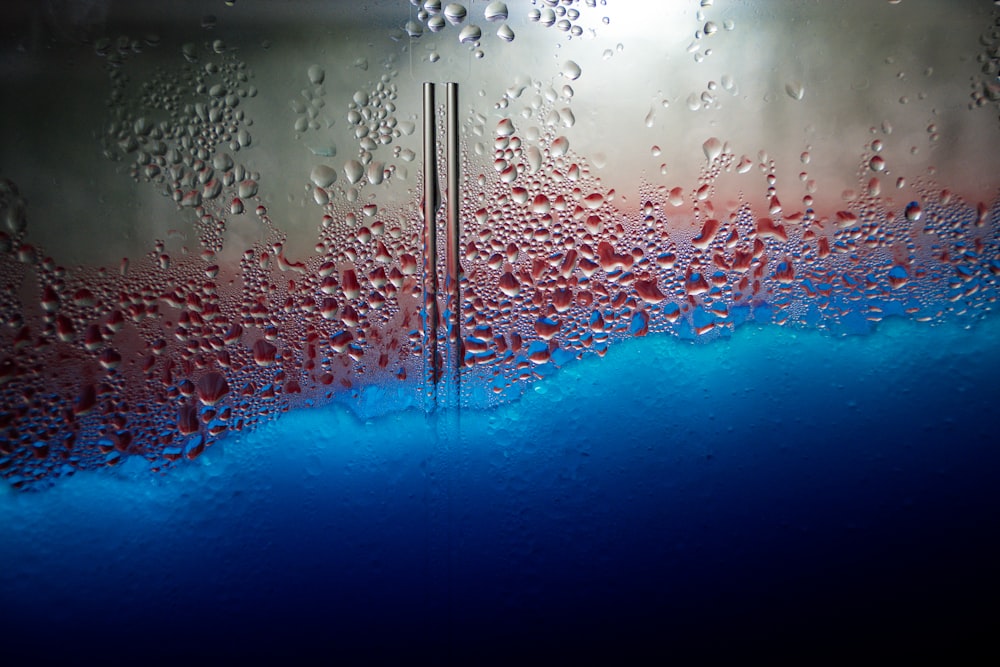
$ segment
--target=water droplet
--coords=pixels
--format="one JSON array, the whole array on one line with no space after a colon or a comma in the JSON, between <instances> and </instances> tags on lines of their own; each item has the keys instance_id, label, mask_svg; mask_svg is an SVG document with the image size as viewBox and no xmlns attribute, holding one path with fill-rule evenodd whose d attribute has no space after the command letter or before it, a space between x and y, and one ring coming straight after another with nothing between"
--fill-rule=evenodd
<instances>
[{"instance_id":1,"label":"water droplet","mask_svg":"<svg viewBox=\"0 0 1000 667\"><path fill-rule=\"evenodd\" d=\"M318 188L326 188L336 181L337 177L337 171L326 165L318 165L311 170L310 179Z\"/></svg>"},{"instance_id":2,"label":"water droplet","mask_svg":"<svg viewBox=\"0 0 1000 667\"><path fill-rule=\"evenodd\" d=\"M515 131L515 127L510 119L504 117L498 124L496 130L496 135L499 137L507 137L513 135Z\"/></svg>"},{"instance_id":3,"label":"water droplet","mask_svg":"<svg viewBox=\"0 0 1000 667\"><path fill-rule=\"evenodd\" d=\"M504 2L494 1L487 6L484 11L484 16L487 21L505 21L508 17L508 7Z\"/></svg>"},{"instance_id":4,"label":"water droplet","mask_svg":"<svg viewBox=\"0 0 1000 667\"><path fill-rule=\"evenodd\" d=\"M414 20L409 20L404 24L404 29L409 37L414 38L419 38L423 33L423 26L418 22Z\"/></svg>"},{"instance_id":5,"label":"water droplet","mask_svg":"<svg viewBox=\"0 0 1000 667\"><path fill-rule=\"evenodd\" d=\"M647 128L652 128L655 123L655 106L651 106L646 116L645 115L644 123Z\"/></svg>"},{"instance_id":6,"label":"water droplet","mask_svg":"<svg viewBox=\"0 0 1000 667\"><path fill-rule=\"evenodd\" d=\"M385 170L384 163L377 161L372 161L367 168L366 173L368 181L373 185L378 185L383 182Z\"/></svg>"},{"instance_id":7,"label":"water droplet","mask_svg":"<svg viewBox=\"0 0 1000 667\"><path fill-rule=\"evenodd\" d=\"M199 400L205 405L210 406L214 406L226 396L230 390L228 383L224 375L218 372L213 371L206 374L200 378L197 384L197 392Z\"/></svg>"},{"instance_id":8,"label":"water droplet","mask_svg":"<svg viewBox=\"0 0 1000 667\"><path fill-rule=\"evenodd\" d=\"M914 201L906 205L905 214L906 219L910 222L918 222L922 214L922 210L918 202Z\"/></svg>"},{"instance_id":9,"label":"water droplet","mask_svg":"<svg viewBox=\"0 0 1000 667\"><path fill-rule=\"evenodd\" d=\"M548 213L551 209L551 205L548 198L543 194L538 194L533 199L531 208L532 212L541 215Z\"/></svg>"},{"instance_id":10,"label":"water droplet","mask_svg":"<svg viewBox=\"0 0 1000 667\"><path fill-rule=\"evenodd\" d=\"M885 160L881 156L877 155L872 157L869 163L871 169L876 172L880 172L884 171L885 167Z\"/></svg>"},{"instance_id":11,"label":"water droplet","mask_svg":"<svg viewBox=\"0 0 1000 667\"><path fill-rule=\"evenodd\" d=\"M529 169L529 173L536 173L541 168L542 160L542 155L540 150L534 146L530 146L525 152L525 157L527 161Z\"/></svg>"},{"instance_id":12,"label":"water droplet","mask_svg":"<svg viewBox=\"0 0 1000 667\"><path fill-rule=\"evenodd\" d=\"M567 60L562 64L561 72L563 76L571 80L576 80L582 75L582 71L579 65L575 62L571 60Z\"/></svg>"},{"instance_id":13,"label":"water droplet","mask_svg":"<svg viewBox=\"0 0 1000 667\"><path fill-rule=\"evenodd\" d=\"M500 290L509 297L516 297L520 292L520 282L508 271L501 276L498 285Z\"/></svg>"},{"instance_id":14,"label":"water droplet","mask_svg":"<svg viewBox=\"0 0 1000 667\"><path fill-rule=\"evenodd\" d=\"M466 7L458 3L451 3L446 6L444 10L444 17L453 25L457 25L461 23L465 20L467 13Z\"/></svg>"},{"instance_id":15,"label":"water droplet","mask_svg":"<svg viewBox=\"0 0 1000 667\"><path fill-rule=\"evenodd\" d=\"M712 137L703 143L703 151L708 161L711 162L720 156L722 152L723 146L722 142L718 138Z\"/></svg>"},{"instance_id":16,"label":"water droplet","mask_svg":"<svg viewBox=\"0 0 1000 667\"><path fill-rule=\"evenodd\" d=\"M550 155L555 158L561 157L565 155L569 148L569 142L567 138L563 136L559 136L553 141L550 147Z\"/></svg>"},{"instance_id":17,"label":"water droplet","mask_svg":"<svg viewBox=\"0 0 1000 667\"><path fill-rule=\"evenodd\" d=\"M481 38L482 33L480 27L473 24L471 24L464 27L459 34L459 41L462 43L477 43Z\"/></svg>"},{"instance_id":18,"label":"water droplet","mask_svg":"<svg viewBox=\"0 0 1000 667\"><path fill-rule=\"evenodd\" d=\"M361 163L355 160L350 160L346 162L344 169L345 175L349 182L349 183L353 185L358 183L364 175L365 169Z\"/></svg>"},{"instance_id":19,"label":"water droplet","mask_svg":"<svg viewBox=\"0 0 1000 667\"><path fill-rule=\"evenodd\" d=\"M496 35L504 41L508 42L512 42L515 37L513 30L505 23L498 28Z\"/></svg>"},{"instance_id":20,"label":"water droplet","mask_svg":"<svg viewBox=\"0 0 1000 667\"><path fill-rule=\"evenodd\" d=\"M311 83L315 85L319 85L322 84L325 78L325 72L323 68L316 64L312 64L307 71L308 77Z\"/></svg>"},{"instance_id":21,"label":"water droplet","mask_svg":"<svg viewBox=\"0 0 1000 667\"><path fill-rule=\"evenodd\" d=\"M245 179L239 184L238 191L239 196L244 199L255 196L258 190L258 183L252 179Z\"/></svg>"},{"instance_id":22,"label":"water droplet","mask_svg":"<svg viewBox=\"0 0 1000 667\"><path fill-rule=\"evenodd\" d=\"M256 341L253 346L253 357L255 362L258 366L265 367L271 366L275 363L277 352L277 348L265 339L261 338Z\"/></svg>"},{"instance_id":23,"label":"water droplet","mask_svg":"<svg viewBox=\"0 0 1000 667\"><path fill-rule=\"evenodd\" d=\"M802 100L804 96L804 87L802 83L798 81L795 81L786 83L785 88L786 93L794 100Z\"/></svg>"}]
</instances>

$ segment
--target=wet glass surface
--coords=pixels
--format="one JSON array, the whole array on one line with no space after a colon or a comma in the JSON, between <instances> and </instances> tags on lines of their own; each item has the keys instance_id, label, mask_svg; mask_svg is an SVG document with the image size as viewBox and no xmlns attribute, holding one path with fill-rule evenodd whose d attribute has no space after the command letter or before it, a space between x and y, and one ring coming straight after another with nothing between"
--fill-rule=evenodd
<instances>
[{"instance_id":1,"label":"wet glass surface","mask_svg":"<svg viewBox=\"0 0 1000 667\"><path fill-rule=\"evenodd\" d=\"M0 44L0 464L8 516L4 605L16 618L26 653L43 615L63 607L62 632L93 610L122 621L147 598L160 610L134 637L150 642L158 626L203 606L233 615L221 633L262 628L260 650L321 642L324 612L353 629L329 640L354 653L384 618L386 636L408 637L434 658L477 655L479 642L556 645L604 627L608 645L651 643L660 632L692 637L714 623L735 637L758 637L767 623L739 625L747 615L788 621L805 605L798 632L819 636L840 623L858 633L873 632L879 613L909 619L897 626L981 630L996 616L977 607L997 585L982 569L994 547L996 458L988 415L995 400L995 306L1000 269L998 9L986 2L659 2L552 0L516 2L77 2L11 3ZM195 560L202 543L220 576L203 595L186 573L149 581L133 568L125 585L111 574L130 559L167 565L170 552ZM432 119L434 165L425 163L423 83L438 83ZM221 640L201 630L173 643L178 655ZM457 133L450 131L444 82L457 82ZM285 627L266 610L276 605L306 609ZM134 539L109 506L135 508ZM882 612L855 610L856 597L868 594ZM909 597L919 579L929 592L920 605ZM961 623L935 615L959 604ZM67 551L91 553L68 566Z\"/></svg>"}]
</instances>

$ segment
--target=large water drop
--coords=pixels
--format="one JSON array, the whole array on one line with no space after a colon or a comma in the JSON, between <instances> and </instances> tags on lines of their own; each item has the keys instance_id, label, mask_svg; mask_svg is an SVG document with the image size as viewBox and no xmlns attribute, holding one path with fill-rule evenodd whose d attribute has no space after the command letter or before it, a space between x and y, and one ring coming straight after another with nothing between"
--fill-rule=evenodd
<instances>
[{"instance_id":1,"label":"large water drop","mask_svg":"<svg viewBox=\"0 0 1000 667\"><path fill-rule=\"evenodd\" d=\"M487 21L505 21L508 17L508 7L504 2L496 1L491 3L484 9L484 16Z\"/></svg>"},{"instance_id":2,"label":"large water drop","mask_svg":"<svg viewBox=\"0 0 1000 667\"><path fill-rule=\"evenodd\" d=\"M563 63L561 70L562 75L571 80L576 80L582 75L582 71L579 65L574 60L568 60Z\"/></svg>"}]
</instances>

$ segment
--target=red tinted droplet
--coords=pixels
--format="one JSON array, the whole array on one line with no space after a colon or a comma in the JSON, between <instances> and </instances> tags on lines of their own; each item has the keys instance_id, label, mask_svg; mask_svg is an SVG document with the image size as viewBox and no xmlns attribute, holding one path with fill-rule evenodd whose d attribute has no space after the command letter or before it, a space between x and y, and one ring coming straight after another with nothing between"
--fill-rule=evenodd
<instances>
[{"instance_id":1,"label":"red tinted droplet","mask_svg":"<svg viewBox=\"0 0 1000 667\"><path fill-rule=\"evenodd\" d=\"M399 257L400 269L403 275L414 275L417 270L417 262L414 256L410 254L404 254Z\"/></svg>"},{"instance_id":2,"label":"red tinted droplet","mask_svg":"<svg viewBox=\"0 0 1000 667\"><path fill-rule=\"evenodd\" d=\"M200 401L205 405L210 406L214 406L228 394L230 390L228 383L224 375L221 373L213 371L205 374L198 380L197 387L197 394Z\"/></svg>"},{"instance_id":3,"label":"red tinted droplet","mask_svg":"<svg viewBox=\"0 0 1000 667\"><path fill-rule=\"evenodd\" d=\"M59 314L56 318L56 331L59 339L64 342L71 342L74 334L74 328L71 320L64 315Z\"/></svg>"},{"instance_id":4,"label":"red tinted droplet","mask_svg":"<svg viewBox=\"0 0 1000 667\"><path fill-rule=\"evenodd\" d=\"M344 269L342 276L342 285L345 296L350 299L357 299L360 295L360 285L355 272L353 269Z\"/></svg>"},{"instance_id":5,"label":"red tinted droplet","mask_svg":"<svg viewBox=\"0 0 1000 667\"><path fill-rule=\"evenodd\" d=\"M253 346L253 355L255 363L259 366L266 367L273 365L276 359L277 349L273 344L263 339L258 339Z\"/></svg>"},{"instance_id":6,"label":"red tinted droplet","mask_svg":"<svg viewBox=\"0 0 1000 667\"><path fill-rule=\"evenodd\" d=\"M499 289L508 296L513 297L517 296L520 291L520 282L514 277L512 273L508 271L501 276L499 282Z\"/></svg>"},{"instance_id":7,"label":"red tinted droplet","mask_svg":"<svg viewBox=\"0 0 1000 667\"><path fill-rule=\"evenodd\" d=\"M198 432L200 425L196 408L191 405L184 405L178 410L177 427L181 434L188 435Z\"/></svg>"},{"instance_id":8,"label":"red tinted droplet","mask_svg":"<svg viewBox=\"0 0 1000 667\"><path fill-rule=\"evenodd\" d=\"M783 241L787 241L788 237L787 233L782 225L776 223L770 218L761 218L758 220L757 231L758 237L764 239L768 238Z\"/></svg>"},{"instance_id":9,"label":"red tinted droplet","mask_svg":"<svg viewBox=\"0 0 1000 667\"><path fill-rule=\"evenodd\" d=\"M539 318L534 325L535 330L541 339L546 340L553 338L560 328L561 324L559 320L551 318Z\"/></svg>"},{"instance_id":10,"label":"red tinted droplet","mask_svg":"<svg viewBox=\"0 0 1000 667\"><path fill-rule=\"evenodd\" d=\"M353 340L351 332L343 331L331 337L331 347L337 352L341 353L345 351Z\"/></svg>"},{"instance_id":11,"label":"red tinted droplet","mask_svg":"<svg viewBox=\"0 0 1000 667\"><path fill-rule=\"evenodd\" d=\"M712 243L720 227L720 222L716 219L710 219L705 222L700 233L692 241L692 245L696 248L704 250Z\"/></svg>"},{"instance_id":12,"label":"red tinted droplet","mask_svg":"<svg viewBox=\"0 0 1000 667\"><path fill-rule=\"evenodd\" d=\"M101 352L99 356L99 363L107 370L114 370L121 364L121 357L119 353L111 348L107 348Z\"/></svg>"},{"instance_id":13,"label":"red tinted droplet","mask_svg":"<svg viewBox=\"0 0 1000 667\"><path fill-rule=\"evenodd\" d=\"M655 279L650 280L642 280L636 281L635 286L636 293L646 302L652 304L656 304L661 302L667 297L659 290Z\"/></svg>"},{"instance_id":14,"label":"red tinted droplet","mask_svg":"<svg viewBox=\"0 0 1000 667\"><path fill-rule=\"evenodd\" d=\"M93 408L96 403L96 388L91 384L87 384L82 389L73 406L73 413L77 415L87 414Z\"/></svg>"},{"instance_id":15,"label":"red tinted droplet","mask_svg":"<svg viewBox=\"0 0 1000 667\"><path fill-rule=\"evenodd\" d=\"M323 300L321 307L321 314L325 320L332 320L336 318L337 314L337 303L335 299L331 297L328 297Z\"/></svg>"}]
</instances>

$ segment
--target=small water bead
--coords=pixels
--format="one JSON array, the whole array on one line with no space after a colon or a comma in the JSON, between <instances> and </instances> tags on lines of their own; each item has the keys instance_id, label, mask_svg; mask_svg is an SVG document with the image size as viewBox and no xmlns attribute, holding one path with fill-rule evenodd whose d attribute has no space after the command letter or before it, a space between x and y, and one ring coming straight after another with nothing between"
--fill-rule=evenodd
<instances>
[{"instance_id":1,"label":"small water bead","mask_svg":"<svg viewBox=\"0 0 1000 667\"><path fill-rule=\"evenodd\" d=\"M869 166L871 170L877 172L881 172L885 170L885 160L880 156L876 154L869 162Z\"/></svg>"},{"instance_id":2,"label":"small water bead","mask_svg":"<svg viewBox=\"0 0 1000 667\"><path fill-rule=\"evenodd\" d=\"M654 127L655 121L655 107L651 107L644 119L644 123L645 127L650 128Z\"/></svg>"},{"instance_id":3,"label":"small water bead","mask_svg":"<svg viewBox=\"0 0 1000 667\"><path fill-rule=\"evenodd\" d=\"M791 81L793 82L786 83L785 90L789 97L795 100L802 100L804 97L804 87L802 83L798 81Z\"/></svg>"},{"instance_id":4,"label":"small water bead","mask_svg":"<svg viewBox=\"0 0 1000 667\"><path fill-rule=\"evenodd\" d=\"M505 23L498 28L496 35L505 42L512 42L515 37L513 30Z\"/></svg>"}]
</instances>

